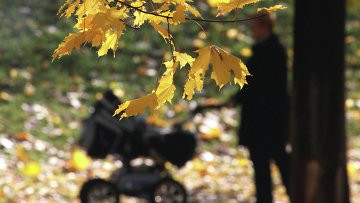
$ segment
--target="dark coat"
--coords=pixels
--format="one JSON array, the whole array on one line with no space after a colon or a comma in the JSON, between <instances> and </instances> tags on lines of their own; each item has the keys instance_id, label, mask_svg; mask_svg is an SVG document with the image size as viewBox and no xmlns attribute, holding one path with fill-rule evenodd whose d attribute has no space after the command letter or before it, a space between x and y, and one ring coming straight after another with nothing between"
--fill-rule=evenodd
<instances>
[{"instance_id":1,"label":"dark coat","mask_svg":"<svg viewBox=\"0 0 360 203\"><path fill-rule=\"evenodd\" d=\"M239 130L239 144L247 146L263 144L264 145L284 144L287 140L288 132L288 120L289 104L287 92L287 56L284 48L280 43L276 35L272 34L268 38L252 47L252 57L247 61L247 66L252 76L247 77L248 85L245 85L243 89L236 94L233 98L237 104L241 104L242 108L241 115L241 122Z\"/></svg>"}]
</instances>

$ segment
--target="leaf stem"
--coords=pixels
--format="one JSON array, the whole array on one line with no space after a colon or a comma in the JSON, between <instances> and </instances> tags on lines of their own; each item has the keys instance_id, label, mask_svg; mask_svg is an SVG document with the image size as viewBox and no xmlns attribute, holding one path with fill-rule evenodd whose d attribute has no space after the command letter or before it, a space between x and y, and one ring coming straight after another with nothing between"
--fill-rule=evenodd
<instances>
[{"instance_id":1,"label":"leaf stem","mask_svg":"<svg viewBox=\"0 0 360 203\"><path fill-rule=\"evenodd\" d=\"M174 55L173 51L174 52L172 45L173 42L174 44L174 42L171 37L171 33L170 28L169 18L167 18L167 22L168 38L169 44L172 57L173 62L175 63L175 59ZM175 47L175 44L174 45Z\"/></svg>"},{"instance_id":2,"label":"leaf stem","mask_svg":"<svg viewBox=\"0 0 360 203\"><path fill-rule=\"evenodd\" d=\"M201 25L199 22L192 20L195 24L197 24L200 28L205 34L208 41L210 45L214 45L213 44L210 37L209 36L207 32Z\"/></svg>"}]
</instances>

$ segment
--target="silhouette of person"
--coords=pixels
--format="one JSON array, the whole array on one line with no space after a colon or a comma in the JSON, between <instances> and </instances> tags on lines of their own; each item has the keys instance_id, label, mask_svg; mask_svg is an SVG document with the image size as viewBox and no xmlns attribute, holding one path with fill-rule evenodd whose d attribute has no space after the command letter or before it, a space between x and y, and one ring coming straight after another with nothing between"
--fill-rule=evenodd
<instances>
[{"instance_id":1,"label":"silhouette of person","mask_svg":"<svg viewBox=\"0 0 360 203\"><path fill-rule=\"evenodd\" d=\"M246 85L225 103L217 105L207 106L208 107L218 108L228 104L242 105L240 127L238 132L239 140L239 144L248 147L250 158L253 163L256 192L256 201L259 203L272 203L272 186L270 166L271 160L274 160L280 171L282 177L282 181L288 192L289 190L289 155L286 151L286 146L288 139L288 118L289 108L287 90L287 56L284 48L279 41L277 35L273 32L274 22L269 13L262 11L257 14L258 16L250 22L250 27L255 44L252 47L252 55L247 62L247 66L252 76L247 77L248 85ZM199 106L200 110L205 107Z\"/></svg>"}]
</instances>

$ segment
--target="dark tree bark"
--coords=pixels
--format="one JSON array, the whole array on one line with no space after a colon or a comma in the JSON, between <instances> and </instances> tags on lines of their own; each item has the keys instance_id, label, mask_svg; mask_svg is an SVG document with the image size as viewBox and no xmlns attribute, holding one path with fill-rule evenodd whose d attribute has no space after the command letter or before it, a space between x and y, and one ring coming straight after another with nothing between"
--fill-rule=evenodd
<instances>
[{"instance_id":1,"label":"dark tree bark","mask_svg":"<svg viewBox=\"0 0 360 203\"><path fill-rule=\"evenodd\" d=\"M330 1L326 0L316 0L310 1L296 0L295 7L294 51L293 120L293 135L292 185L291 194L293 203L349 203L349 191L346 167L346 147L345 124L344 95L344 54L345 0Z\"/></svg>"}]
</instances>

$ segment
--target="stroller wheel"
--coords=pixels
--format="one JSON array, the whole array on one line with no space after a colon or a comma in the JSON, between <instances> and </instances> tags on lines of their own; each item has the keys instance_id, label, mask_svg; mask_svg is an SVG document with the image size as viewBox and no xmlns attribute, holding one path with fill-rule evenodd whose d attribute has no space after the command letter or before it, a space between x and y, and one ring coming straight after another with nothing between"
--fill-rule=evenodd
<instances>
[{"instance_id":1,"label":"stroller wheel","mask_svg":"<svg viewBox=\"0 0 360 203\"><path fill-rule=\"evenodd\" d=\"M80 197L81 203L119 203L119 193L115 186L111 183L102 179L92 179L88 181L82 186L82 187L80 191Z\"/></svg>"},{"instance_id":2,"label":"stroller wheel","mask_svg":"<svg viewBox=\"0 0 360 203\"><path fill-rule=\"evenodd\" d=\"M156 185L153 191L153 194L152 199L154 203L186 203L187 199L187 194L185 189L183 185L182 185L178 182L172 179L164 179Z\"/></svg>"}]
</instances>

